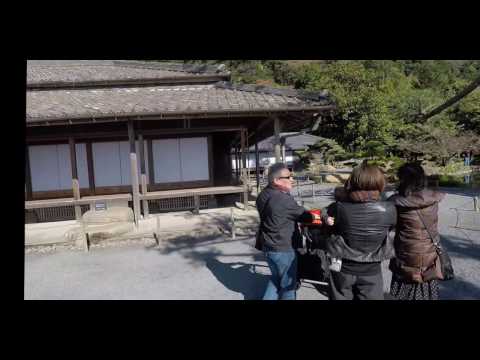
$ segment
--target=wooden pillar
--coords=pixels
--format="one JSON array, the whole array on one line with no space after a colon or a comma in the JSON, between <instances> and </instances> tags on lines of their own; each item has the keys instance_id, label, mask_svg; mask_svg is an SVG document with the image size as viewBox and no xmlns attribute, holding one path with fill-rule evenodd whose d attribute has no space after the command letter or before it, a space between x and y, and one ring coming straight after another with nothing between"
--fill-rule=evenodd
<instances>
[{"instance_id":1,"label":"wooden pillar","mask_svg":"<svg viewBox=\"0 0 480 360\"><path fill-rule=\"evenodd\" d=\"M31 172L29 154L28 146L26 146L25 149L25 167L26 165L25 171L25 175L26 195L26 200L32 200L32 193L33 193L32 189L31 176Z\"/></svg>"},{"instance_id":2,"label":"wooden pillar","mask_svg":"<svg viewBox=\"0 0 480 360\"><path fill-rule=\"evenodd\" d=\"M89 189L92 195L96 194L95 193L95 189L94 170L93 160L92 143L87 141L86 145L87 165L88 169Z\"/></svg>"},{"instance_id":3,"label":"wooden pillar","mask_svg":"<svg viewBox=\"0 0 480 360\"><path fill-rule=\"evenodd\" d=\"M142 195L146 195L147 193L147 178L146 174L145 157L144 146L143 135L141 134L140 133L138 137L139 141L139 153L140 157L141 177L141 191ZM144 218L148 217L149 213L148 200L144 199L143 201L142 199Z\"/></svg>"},{"instance_id":4,"label":"wooden pillar","mask_svg":"<svg viewBox=\"0 0 480 360\"><path fill-rule=\"evenodd\" d=\"M274 143L275 155L276 163L277 163L281 162L281 158L280 139L280 134L281 128L280 119L276 116L274 119L274 137L275 141Z\"/></svg>"},{"instance_id":5,"label":"wooden pillar","mask_svg":"<svg viewBox=\"0 0 480 360\"><path fill-rule=\"evenodd\" d=\"M135 225L138 227L140 215L139 187L139 180L137 166L137 158L135 146L135 142L134 125L132 120L128 120L128 133L130 145L130 155L131 177L132 188L133 204L133 208L135 221Z\"/></svg>"},{"instance_id":6,"label":"wooden pillar","mask_svg":"<svg viewBox=\"0 0 480 360\"><path fill-rule=\"evenodd\" d=\"M75 142L72 136L69 139L69 144L71 161L72 183L73 192L73 196L75 200L80 200L80 189L78 177L77 166L76 153ZM80 220L82 215L81 212L81 208L79 205L75 205L75 216L76 220Z\"/></svg>"},{"instance_id":7,"label":"wooden pillar","mask_svg":"<svg viewBox=\"0 0 480 360\"><path fill-rule=\"evenodd\" d=\"M244 193L243 199L244 201L244 210L248 210L248 180L246 168L246 153L245 149L246 141L246 132L245 130L241 130L241 178L243 183Z\"/></svg>"},{"instance_id":8,"label":"wooden pillar","mask_svg":"<svg viewBox=\"0 0 480 360\"><path fill-rule=\"evenodd\" d=\"M240 172L242 179L244 179L246 170L246 157L245 144L246 140L245 131L243 130L241 131L240 158L241 161L240 166Z\"/></svg>"},{"instance_id":9,"label":"wooden pillar","mask_svg":"<svg viewBox=\"0 0 480 360\"><path fill-rule=\"evenodd\" d=\"M200 214L199 213L200 205L200 199L199 195L194 195L194 209L193 213L196 215Z\"/></svg>"},{"instance_id":10,"label":"wooden pillar","mask_svg":"<svg viewBox=\"0 0 480 360\"><path fill-rule=\"evenodd\" d=\"M239 157L238 159L239 155L238 149L239 148L235 147L235 173L238 180L239 174Z\"/></svg>"},{"instance_id":11,"label":"wooden pillar","mask_svg":"<svg viewBox=\"0 0 480 360\"><path fill-rule=\"evenodd\" d=\"M152 141L151 139L147 139L147 150L148 154L147 159L148 157L149 171L149 181L150 187L152 190L152 187L155 182L154 172L153 153L153 148Z\"/></svg>"},{"instance_id":12,"label":"wooden pillar","mask_svg":"<svg viewBox=\"0 0 480 360\"><path fill-rule=\"evenodd\" d=\"M259 181L260 183L259 165L259 160L258 143L258 139L256 135L255 140L255 160L256 174L257 192L258 195L260 187Z\"/></svg>"}]
</instances>

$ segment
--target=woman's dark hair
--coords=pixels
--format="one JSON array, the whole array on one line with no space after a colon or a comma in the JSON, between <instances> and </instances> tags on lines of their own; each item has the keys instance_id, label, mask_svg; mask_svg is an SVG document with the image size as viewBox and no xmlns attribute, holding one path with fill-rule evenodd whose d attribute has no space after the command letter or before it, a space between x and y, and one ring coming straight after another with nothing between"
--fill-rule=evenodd
<instances>
[{"instance_id":1,"label":"woman's dark hair","mask_svg":"<svg viewBox=\"0 0 480 360\"><path fill-rule=\"evenodd\" d=\"M345 189L349 192L360 190L373 191L378 190L376 191L383 192L385 185L385 177L381 170L377 166L368 164L365 162L360 165L354 168L350 177L347 181L345 185Z\"/></svg>"},{"instance_id":2,"label":"woman's dark hair","mask_svg":"<svg viewBox=\"0 0 480 360\"><path fill-rule=\"evenodd\" d=\"M425 186L426 177L423 167L418 163L408 163L401 166L398 171L397 174L400 182L398 188L399 194L403 196L409 196L413 192L415 192L423 190Z\"/></svg>"}]
</instances>

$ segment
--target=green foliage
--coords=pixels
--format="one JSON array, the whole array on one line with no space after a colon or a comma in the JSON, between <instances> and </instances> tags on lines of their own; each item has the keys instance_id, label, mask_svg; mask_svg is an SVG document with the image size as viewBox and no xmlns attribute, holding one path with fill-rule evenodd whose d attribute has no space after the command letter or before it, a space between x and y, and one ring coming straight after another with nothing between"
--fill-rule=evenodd
<instances>
[{"instance_id":1,"label":"green foliage","mask_svg":"<svg viewBox=\"0 0 480 360\"><path fill-rule=\"evenodd\" d=\"M329 164L335 161L340 161L348 158L348 154L335 140L331 139L322 139L315 144L311 147L311 151L315 151L321 154L326 164Z\"/></svg>"},{"instance_id":2,"label":"green foliage","mask_svg":"<svg viewBox=\"0 0 480 360\"><path fill-rule=\"evenodd\" d=\"M480 60L185 60L185 62L224 63L231 72L233 82L262 84L277 87L291 87L312 91L327 90L337 106L337 112L332 116L324 117L316 134L334 140L338 146L324 151L330 162L354 153L363 157L380 157L388 154L412 159L422 157L435 160L444 165L466 148L476 148L472 136L480 137L480 88L474 91L459 102L424 123L420 121L421 117L459 92L480 74Z\"/></svg>"},{"instance_id":3,"label":"green foliage","mask_svg":"<svg viewBox=\"0 0 480 360\"><path fill-rule=\"evenodd\" d=\"M439 175L439 186L450 187L464 187L465 185L463 181L459 178L454 176L445 175L441 175L440 177Z\"/></svg>"},{"instance_id":4,"label":"green foliage","mask_svg":"<svg viewBox=\"0 0 480 360\"><path fill-rule=\"evenodd\" d=\"M468 172L470 170L469 167L465 166L463 162L461 161L455 161L457 162L452 162L443 167L440 168L439 173L445 175Z\"/></svg>"}]
</instances>

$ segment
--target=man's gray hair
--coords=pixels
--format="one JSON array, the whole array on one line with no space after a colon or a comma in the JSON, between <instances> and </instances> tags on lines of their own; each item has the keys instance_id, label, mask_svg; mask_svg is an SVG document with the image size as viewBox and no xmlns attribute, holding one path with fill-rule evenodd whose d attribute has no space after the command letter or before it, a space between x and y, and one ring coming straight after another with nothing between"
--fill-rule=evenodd
<instances>
[{"instance_id":1,"label":"man's gray hair","mask_svg":"<svg viewBox=\"0 0 480 360\"><path fill-rule=\"evenodd\" d=\"M280 178L282 170L287 169L288 169L287 165L283 163L276 163L272 165L271 165L268 170L268 182L269 184L273 184L274 179Z\"/></svg>"}]
</instances>

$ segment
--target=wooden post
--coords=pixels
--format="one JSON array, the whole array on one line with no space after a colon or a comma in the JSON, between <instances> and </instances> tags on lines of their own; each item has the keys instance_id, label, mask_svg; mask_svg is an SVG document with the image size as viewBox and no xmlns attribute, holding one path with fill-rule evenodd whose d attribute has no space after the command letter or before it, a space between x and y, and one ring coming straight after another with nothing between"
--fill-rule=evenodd
<instances>
[{"instance_id":1,"label":"wooden post","mask_svg":"<svg viewBox=\"0 0 480 360\"><path fill-rule=\"evenodd\" d=\"M260 182L259 165L259 161L258 142L258 138L256 135L255 140L255 157L256 175L257 191L257 195L258 195L260 187Z\"/></svg>"},{"instance_id":2,"label":"wooden post","mask_svg":"<svg viewBox=\"0 0 480 360\"><path fill-rule=\"evenodd\" d=\"M244 188L243 196L244 204L244 209L245 211L248 210L248 187L245 183Z\"/></svg>"},{"instance_id":3,"label":"wooden post","mask_svg":"<svg viewBox=\"0 0 480 360\"><path fill-rule=\"evenodd\" d=\"M144 146L143 135L139 133L139 145L141 173L141 191L142 195L146 195L147 193L147 186L146 179L147 181L146 172L145 159ZM146 219L149 215L149 213L148 200L144 199L142 200L144 216Z\"/></svg>"},{"instance_id":4,"label":"wooden post","mask_svg":"<svg viewBox=\"0 0 480 360\"><path fill-rule=\"evenodd\" d=\"M83 243L84 251L87 252L89 251L89 238L88 233L86 230L84 221L81 217L80 222L81 230L83 237Z\"/></svg>"},{"instance_id":5,"label":"wooden post","mask_svg":"<svg viewBox=\"0 0 480 360\"><path fill-rule=\"evenodd\" d=\"M32 200L32 189L31 174L30 163L28 146L26 146L25 149L25 166L26 164L25 173L26 194L26 200Z\"/></svg>"},{"instance_id":6,"label":"wooden post","mask_svg":"<svg viewBox=\"0 0 480 360\"><path fill-rule=\"evenodd\" d=\"M154 232L154 236L156 243L157 247L159 245L160 223L160 217L157 213L156 220L156 231Z\"/></svg>"},{"instance_id":7,"label":"wooden post","mask_svg":"<svg viewBox=\"0 0 480 360\"><path fill-rule=\"evenodd\" d=\"M235 147L235 173L238 180L239 174L239 152L237 147Z\"/></svg>"},{"instance_id":8,"label":"wooden post","mask_svg":"<svg viewBox=\"0 0 480 360\"><path fill-rule=\"evenodd\" d=\"M94 173L93 158L92 143L87 141L86 146L87 163L88 171L89 185L89 189L92 195L96 194L95 193L95 186Z\"/></svg>"},{"instance_id":9,"label":"wooden post","mask_svg":"<svg viewBox=\"0 0 480 360\"><path fill-rule=\"evenodd\" d=\"M72 136L69 139L70 154L71 160L72 183L73 192L73 196L75 200L80 200L80 188L79 184L77 166L76 153L75 142ZM80 220L82 215L81 212L81 208L79 205L75 205L75 216L76 220Z\"/></svg>"},{"instance_id":10,"label":"wooden post","mask_svg":"<svg viewBox=\"0 0 480 360\"><path fill-rule=\"evenodd\" d=\"M274 117L274 132L275 144L274 142L275 155L276 163L277 163L281 162L281 158L280 139L280 133L281 129L280 120L278 117Z\"/></svg>"},{"instance_id":11,"label":"wooden post","mask_svg":"<svg viewBox=\"0 0 480 360\"><path fill-rule=\"evenodd\" d=\"M243 201L244 199L244 211L248 210L248 185L249 181L248 176L246 169L246 153L245 149L246 141L246 135L245 130L242 130L241 133L241 178L243 182L244 192Z\"/></svg>"},{"instance_id":12,"label":"wooden post","mask_svg":"<svg viewBox=\"0 0 480 360\"><path fill-rule=\"evenodd\" d=\"M193 213L196 215L200 214L199 213L200 204L200 200L199 195L194 195L194 205L195 207Z\"/></svg>"},{"instance_id":13,"label":"wooden post","mask_svg":"<svg viewBox=\"0 0 480 360\"><path fill-rule=\"evenodd\" d=\"M235 209L231 208L231 230L232 240L235 240L236 236L235 231L236 233L235 225L234 210Z\"/></svg>"},{"instance_id":14,"label":"wooden post","mask_svg":"<svg viewBox=\"0 0 480 360\"><path fill-rule=\"evenodd\" d=\"M133 208L135 221L135 225L138 227L139 223L140 213L139 188L139 182L137 166L137 157L136 153L135 144L134 125L132 120L128 120L128 133L130 145L130 155L131 177L132 188L133 204Z\"/></svg>"},{"instance_id":15,"label":"wooden post","mask_svg":"<svg viewBox=\"0 0 480 360\"><path fill-rule=\"evenodd\" d=\"M152 187L155 182L154 172L153 153L153 148L152 141L151 139L147 139L147 148L148 156L147 156L149 167L149 180L150 186L152 189Z\"/></svg>"}]
</instances>

